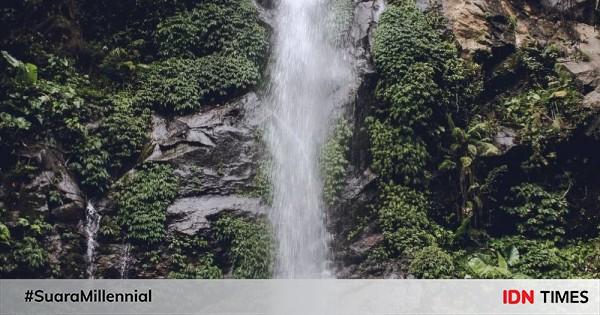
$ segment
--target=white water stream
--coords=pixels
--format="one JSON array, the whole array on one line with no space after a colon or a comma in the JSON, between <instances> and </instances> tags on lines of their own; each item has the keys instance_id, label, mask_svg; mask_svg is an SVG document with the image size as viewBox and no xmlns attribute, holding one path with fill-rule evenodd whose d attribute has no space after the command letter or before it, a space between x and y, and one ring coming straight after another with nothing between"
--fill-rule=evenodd
<instances>
[{"instance_id":1,"label":"white water stream","mask_svg":"<svg viewBox=\"0 0 600 315\"><path fill-rule=\"evenodd\" d=\"M88 201L86 209L86 219L85 230L87 246L86 256L87 266L87 277L94 280L96 267L95 262L95 255L97 244L96 239L97 233L99 229L101 216L97 211L92 203Z\"/></svg>"},{"instance_id":2,"label":"white water stream","mask_svg":"<svg viewBox=\"0 0 600 315\"><path fill-rule=\"evenodd\" d=\"M270 217L274 227L277 246L275 278L325 278L330 276L328 245L329 240L322 197L322 183L319 167L320 151L329 131L336 120L336 111L350 94L355 78L352 60L336 38L340 29L332 23L335 19L332 3L326 0L279 0L275 20L274 49L270 66L270 81L267 101L270 106L271 118L266 128L265 138L273 160L272 166L273 202Z\"/></svg>"}]
</instances>

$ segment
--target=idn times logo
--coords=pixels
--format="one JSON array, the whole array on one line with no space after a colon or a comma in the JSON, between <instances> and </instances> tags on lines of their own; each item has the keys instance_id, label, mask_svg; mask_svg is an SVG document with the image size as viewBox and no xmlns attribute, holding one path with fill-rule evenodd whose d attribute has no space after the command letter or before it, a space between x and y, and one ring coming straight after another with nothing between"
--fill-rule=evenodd
<instances>
[{"instance_id":1,"label":"idn times logo","mask_svg":"<svg viewBox=\"0 0 600 315\"><path fill-rule=\"evenodd\" d=\"M589 299L587 290L540 290L536 292L535 290L507 289L502 291L502 304L534 304L537 302L553 304L583 304L588 303Z\"/></svg>"}]
</instances>

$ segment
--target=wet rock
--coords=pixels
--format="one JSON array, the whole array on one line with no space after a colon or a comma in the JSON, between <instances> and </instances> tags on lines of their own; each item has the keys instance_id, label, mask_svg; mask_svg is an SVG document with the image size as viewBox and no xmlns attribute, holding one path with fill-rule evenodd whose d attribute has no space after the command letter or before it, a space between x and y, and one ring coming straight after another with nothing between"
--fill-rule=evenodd
<instances>
[{"instance_id":1,"label":"wet rock","mask_svg":"<svg viewBox=\"0 0 600 315\"><path fill-rule=\"evenodd\" d=\"M366 216L370 206L374 204L377 195L376 182L377 176L368 169L358 174L350 170L346 180L345 187L340 199L342 201L330 212L331 228L334 238L331 244L337 265L335 269L339 270L338 276L345 278L353 278L365 276L358 267L367 257L371 249L378 245L382 240L382 235L373 230L371 226L365 227L357 236L349 237L361 223L355 221L362 216Z\"/></svg>"},{"instance_id":2,"label":"wet rock","mask_svg":"<svg viewBox=\"0 0 600 315\"><path fill-rule=\"evenodd\" d=\"M371 250L381 244L383 240L383 234L366 234L361 236L358 240L353 243L349 247L353 254L360 257L365 255Z\"/></svg>"},{"instance_id":3,"label":"wet rock","mask_svg":"<svg viewBox=\"0 0 600 315\"><path fill-rule=\"evenodd\" d=\"M416 1L416 5L421 11L425 11L441 6L442 2L441 0L418 0Z\"/></svg>"},{"instance_id":4,"label":"wet rock","mask_svg":"<svg viewBox=\"0 0 600 315\"><path fill-rule=\"evenodd\" d=\"M568 61L560 64L563 68L574 76L579 84L581 84L584 88L588 90L592 90L597 87L600 82L600 77L598 72L598 68L593 64L589 62Z\"/></svg>"},{"instance_id":5,"label":"wet rock","mask_svg":"<svg viewBox=\"0 0 600 315\"><path fill-rule=\"evenodd\" d=\"M502 153L506 152L516 145L516 139L517 135L516 131L510 128L506 127L500 127L495 136L494 137L494 145L500 149Z\"/></svg>"},{"instance_id":6,"label":"wet rock","mask_svg":"<svg viewBox=\"0 0 600 315\"><path fill-rule=\"evenodd\" d=\"M123 260L126 259L134 259L126 256L127 244L110 244L102 247L102 252L97 255L96 264L96 274L98 278L115 279L120 279L126 267L124 264L129 263ZM133 261L128 262L133 264Z\"/></svg>"},{"instance_id":7,"label":"wet rock","mask_svg":"<svg viewBox=\"0 0 600 315\"><path fill-rule=\"evenodd\" d=\"M239 196L222 196L209 195L205 196L178 199L167 209L167 213L169 224L169 230L180 232L190 235L194 235L202 230L210 227L210 219L224 212L237 215L243 215L256 216L266 213L266 209L259 199Z\"/></svg>"},{"instance_id":8,"label":"wet rock","mask_svg":"<svg viewBox=\"0 0 600 315\"><path fill-rule=\"evenodd\" d=\"M597 6L597 0L540 0L539 2L542 7L551 12L560 14L563 17L567 17L574 20L591 23L593 22L594 18L593 14Z\"/></svg>"},{"instance_id":9,"label":"wet rock","mask_svg":"<svg viewBox=\"0 0 600 315\"><path fill-rule=\"evenodd\" d=\"M260 148L257 130L257 121L250 114L259 102L258 98L253 92L229 104L191 115L168 119L157 115L153 116L153 125L152 140L155 145L154 151L147 160L168 162L174 166L177 174L181 179L181 185L180 196L187 197L208 194L228 195L237 193L250 186L260 159Z\"/></svg>"},{"instance_id":10,"label":"wet rock","mask_svg":"<svg viewBox=\"0 0 600 315\"><path fill-rule=\"evenodd\" d=\"M379 19L385 8L385 2L382 0L376 0L374 1L364 1L357 4L355 8L354 17L350 31L350 36L353 42L353 53L359 63L358 68L364 73L369 73L374 71L371 62L370 48L373 41L373 33L377 26Z\"/></svg>"},{"instance_id":11,"label":"wet rock","mask_svg":"<svg viewBox=\"0 0 600 315\"><path fill-rule=\"evenodd\" d=\"M38 171L31 180L24 182L21 190L15 190L16 204L12 205L17 209L24 211L32 210L39 212L47 212L50 210L53 217L57 220L63 222L77 222L84 215L85 201L83 193L80 189L76 180L69 172L61 152L53 148L43 145L36 145L30 147L23 151L18 153L20 157L30 159L38 167ZM53 200L53 204L49 204L49 197L51 194L61 200Z\"/></svg>"},{"instance_id":12,"label":"wet rock","mask_svg":"<svg viewBox=\"0 0 600 315\"><path fill-rule=\"evenodd\" d=\"M483 52L491 54L491 45L489 31L489 26L487 18L490 11L487 1L481 0L470 1L450 0L445 0L442 5L442 11L444 15L449 21L450 26L465 55L471 56L477 52Z\"/></svg>"}]
</instances>

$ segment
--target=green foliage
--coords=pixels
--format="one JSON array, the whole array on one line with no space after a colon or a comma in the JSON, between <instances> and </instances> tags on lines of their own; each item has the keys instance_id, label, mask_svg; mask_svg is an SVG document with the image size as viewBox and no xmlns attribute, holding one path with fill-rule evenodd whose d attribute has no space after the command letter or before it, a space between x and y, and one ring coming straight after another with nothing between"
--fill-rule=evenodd
<instances>
[{"instance_id":1,"label":"green foliage","mask_svg":"<svg viewBox=\"0 0 600 315\"><path fill-rule=\"evenodd\" d=\"M429 204L425 195L412 189L402 186L388 184L381 187L381 196L380 204L377 210L378 222L381 227L387 248L394 254L409 257L413 256L418 249L428 246L435 245L438 238L441 237L443 232L439 226L429 220L427 213L429 208Z\"/></svg>"},{"instance_id":2,"label":"green foliage","mask_svg":"<svg viewBox=\"0 0 600 315\"><path fill-rule=\"evenodd\" d=\"M139 155L144 145L148 140L148 132L150 124L150 114L148 110L141 110L134 107L133 99L127 94L119 94L112 98L112 102L111 110L103 121L99 131L105 141L104 149L111 153L111 162L110 169L115 170L120 170L126 162Z\"/></svg>"},{"instance_id":3,"label":"green foliage","mask_svg":"<svg viewBox=\"0 0 600 315\"><path fill-rule=\"evenodd\" d=\"M461 59L454 44L443 37L441 32L433 27L432 19L416 7L413 1L395 1L382 15L376 32L372 49L375 64L380 76L376 95L383 103L374 117L369 117L366 122L369 130L373 160L373 169L385 179L393 179L408 185L416 185L425 184L428 176L427 165L429 158L426 142L437 142L450 107L456 108L455 113L469 112L471 102L481 91L481 82L477 77L477 67Z\"/></svg>"},{"instance_id":4,"label":"green foliage","mask_svg":"<svg viewBox=\"0 0 600 315\"><path fill-rule=\"evenodd\" d=\"M46 272L49 265L48 257L49 253L42 243L52 228L48 223L41 219L28 219L20 216L11 228L0 222L0 275L7 275L20 276L37 273L42 273ZM4 220L3 209L0 209L0 220Z\"/></svg>"},{"instance_id":5,"label":"green foliage","mask_svg":"<svg viewBox=\"0 0 600 315\"><path fill-rule=\"evenodd\" d=\"M585 278L597 278L598 272L597 263L600 251L598 240L591 240L587 242L576 242L567 244L565 247L558 247L553 241L545 240L536 240L526 239L521 236L515 236L494 240L491 244L492 250L498 250L513 246L518 246L520 255L520 259L515 263L513 269L520 273L529 275L533 278L554 279Z\"/></svg>"},{"instance_id":6,"label":"green foliage","mask_svg":"<svg viewBox=\"0 0 600 315\"><path fill-rule=\"evenodd\" d=\"M461 221L465 218L481 211L483 207L482 198L486 188L484 187L485 183L479 183L475 173L476 166L479 158L499 155L500 151L493 143L493 137L495 133L495 129L491 122L485 120L481 121L477 116L465 130L456 126L449 114L448 117L448 125L451 131L451 141L448 149L445 150L444 159L438 166L438 170L457 182L456 189L459 199L461 211Z\"/></svg>"},{"instance_id":7,"label":"green foliage","mask_svg":"<svg viewBox=\"0 0 600 315\"><path fill-rule=\"evenodd\" d=\"M191 58L202 54L198 51L200 45L196 45L200 40L200 36L202 29L201 25L204 21L197 21L193 13L187 11L167 18L157 25L156 40L158 44L160 55L168 57L182 57Z\"/></svg>"},{"instance_id":8,"label":"green foliage","mask_svg":"<svg viewBox=\"0 0 600 315\"><path fill-rule=\"evenodd\" d=\"M118 221L114 216L104 215L101 219L98 234L101 237L116 242L120 236L121 232L121 228Z\"/></svg>"},{"instance_id":9,"label":"green foliage","mask_svg":"<svg viewBox=\"0 0 600 315\"><path fill-rule=\"evenodd\" d=\"M516 216L519 220L517 223L517 230L520 234L536 238L550 239L556 241L561 240L565 233L565 218L568 211L568 204L563 193L549 193L542 187L535 184L526 183L511 189L512 195L508 201L514 205L512 207L508 206L501 208L505 212Z\"/></svg>"},{"instance_id":10,"label":"green foliage","mask_svg":"<svg viewBox=\"0 0 600 315\"><path fill-rule=\"evenodd\" d=\"M404 184L408 185L413 184L421 184L425 182L428 176L426 169L427 160L429 156L424 143L415 136L411 129L399 127L394 127L387 123L371 117L366 120L371 142L370 150L373 157L373 170L386 179L392 179L397 178Z\"/></svg>"},{"instance_id":11,"label":"green foliage","mask_svg":"<svg viewBox=\"0 0 600 315\"><path fill-rule=\"evenodd\" d=\"M468 262L469 275L476 278L491 279L500 279L505 278L518 279L529 278L525 275L520 273L515 273L510 270L509 267L513 267L519 263L520 257L518 249L513 246L505 249L502 254L500 251L495 251L496 261L494 265L493 258L489 255L480 255L477 257L471 258Z\"/></svg>"},{"instance_id":12,"label":"green foliage","mask_svg":"<svg viewBox=\"0 0 600 315\"><path fill-rule=\"evenodd\" d=\"M229 248L228 252L232 269L233 277L243 279L263 279L270 278L272 271L272 266L273 260L272 255L273 247L271 236L271 230L268 224L262 220L256 221L251 221L236 217L226 216L219 219L215 224L215 231L217 239L228 244Z\"/></svg>"},{"instance_id":13,"label":"green foliage","mask_svg":"<svg viewBox=\"0 0 600 315\"><path fill-rule=\"evenodd\" d=\"M6 225L1 222L0 223L0 243L8 244L11 238L11 236L10 231Z\"/></svg>"},{"instance_id":14,"label":"green foliage","mask_svg":"<svg viewBox=\"0 0 600 315\"><path fill-rule=\"evenodd\" d=\"M422 125L427 125L434 109L429 105L434 104L439 92L439 88L433 80L434 71L430 64L420 62L413 64L406 70L406 75L395 83L391 84L387 88L379 90L378 97L391 105L387 110L389 117L394 121L411 128Z\"/></svg>"},{"instance_id":15,"label":"green foliage","mask_svg":"<svg viewBox=\"0 0 600 315\"><path fill-rule=\"evenodd\" d=\"M16 74L15 79L19 84L32 85L36 83L38 78L38 73L37 66L33 64L29 63L24 63L16 59L7 52L2 50L2 55L7 62L11 66L16 70Z\"/></svg>"},{"instance_id":16,"label":"green foliage","mask_svg":"<svg viewBox=\"0 0 600 315\"><path fill-rule=\"evenodd\" d=\"M517 57L518 67L522 68L526 73L529 79L535 83L541 83L545 82L554 75L554 67L558 58L560 57L560 52L559 48L551 44L549 45L541 45L538 43L534 43L523 46L518 52Z\"/></svg>"},{"instance_id":17,"label":"green foliage","mask_svg":"<svg viewBox=\"0 0 600 315\"><path fill-rule=\"evenodd\" d=\"M120 47L118 47L109 51L98 66L104 75L118 82L123 81L138 71L145 69L146 65L136 62L140 58L138 50L129 49Z\"/></svg>"},{"instance_id":18,"label":"green foliage","mask_svg":"<svg viewBox=\"0 0 600 315\"><path fill-rule=\"evenodd\" d=\"M188 264L182 267L176 271L171 271L168 276L168 278L175 279L220 279L223 277L220 269L215 265L213 256L211 254L207 254L201 258L194 264Z\"/></svg>"},{"instance_id":19,"label":"green foliage","mask_svg":"<svg viewBox=\"0 0 600 315\"><path fill-rule=\"evenodd\" d=\"M268 38L266 29L259 22L256 9L250 0L217 0L201 3L191 10L182 12L166 19L158 25L156 37L161 55L169 57L179 56L184 57L196 57L209 55L215 53L228 56L245 57L257 64L263 60L267 50Z\"/></svg>"},{"instance_id":20,"label":"green foliage","mask_svg":"<svg viewBox=\"0 0 600 315\"><path fill-rule=\"evenodd\" d=\"M127 238L136 242L148 244L154 244L162 240L165 235L166 208L171 204L177 194L178 188L178 180L170 166L158 164L146 164L139 170L128 176L116 184L114 196L118 210L118 223L123 226L127 234Z\"/></svg>"},{"instance_id":21,"label":"green foliage","mask_svg":"<svg viewBox=\"0 0 600 315\"><path fill-rule=\"evenodd\" d=\"M192 236L176 234L169 237L169 262L171 271L168 276L169 278L180 279L217 279L222 278L222 271L215 265L213 255L207 251L208 247L207 241L198 236Z\"/></svg>"},{"instance_id":22,"label":"green foliage","mask_svg":"<svg viewBox=\"0 0 600 315\"><path fill-rule=\"evenodd\" d=\"M13 149L28 141L51 139L60 143L68 155L69 166L78 176L83 187L91 191L104 191L111 183L110 171L117 171L127 161L138 154L147 137L146 133L149 126L149 113L133 108L133 103L123 94L112 97L92 88L88 78L77 73L68 60L50 56L47 67L42 72L53 80L37 79L33 85L24 85L13 80L6 85L8 93L0 105L0 138ZM100 128L93 127L91 122L103 118Z\"/></svg>"},{"instance_id":23,"label":"green foliage","mask_svg":"<svg viewBox=\"0 0 600 315\"><path fill-rule=\"evenodd\" d=\"M375 63L378 71L382 76L378 89L380 94L395 107L401 110L403 104L413 107L406 112L415 112L415 109L421 107L421 111L416 111L422 118L427 115L428 109L421 106L427 103L429 110L435 106L462 105L478 94L481 88L481 82L476 79L477 68L459 58L457 49L453 43L444 39L439 31L433 28L427 14L423 13L418 9L413 1L397 1L395 5L390 5L382 15L376 32L372 49ZM432 97L437 95L436 100L432 102ZM416 104L411 104L410 100L416 101ZM413 86L412 91L406 86ZM407 85L395 87L396 84Z\"/></svg>"},{"instance_id":24,"label":"green foliage","mask_svg":"<svg viewBox=\"0 0 600 315\"><path fill-rule=\"evenodd\" d=\"M53 134L60 140L69 137L71 141L85 131L80 121L86 117L84 106L84 100L77 89L88 83L84 78L73 76L63 82L52 81L40 79L26 83L18 79L19 75L9 73L8 77L2 84L0 115L3 119L0 123L0 137L6 145L10 143L17 146L20 141L38 139L49 133ZM16 62L23 64L20 60Z\"/></svg>"},{"instance_id":25,"label":"green foliage","mask_svg":"<svg viewBox=\"0 0 600 315\"><path fill-rule=\"evenodd\" d=\"M259 198L267 204L271 204L273 196L273 189L270 176L272 164L270 160L262 160L258 165L257 169L252 181L252 189L246 194L251 197Z\"/></svg>"},{"instance_id":26,"label":"green foliage","mask_svg":"<svg viewBox=\"0 0 600 315\"><path fill-rule=\"evenodd\" d=\"M452 258L448 253L436 246L428 246L418 251L415 256L410 265L409 272L418 278L427 279L443 279L452 278L454 273L454 264Z\"/></svg>"},{"instance_id":27,"label":"green foliage","mask_svg":"<svg viewBox=\"0 0 600 315\"><path fill-rule=\"evenodd\" d=\"M13 253L14 258L16 265L23 266L26 270L34 271L38 270L44 266L48 263L48 252L41 246L36 238L30 237L24 237L22 241L16 243Z\"/></svg>"},{"instance_id":28,"label":"green foliage","mask_svg":"<svg viewBox=\"0 0 600 315\"><path fill-rule=\"evenodd\" d=\"M388 7L381 17L375 36L373 47L374 60L380 74L389 82L400 82L405 77L412 65L423 63L431 64L436 72L443 72L441 66L445 61L454 57L455 48L441 39L439 33L432 29L422 12L416 7L412 1L403 1L398 5L392 5Z\"/></svg>"},{"instance_id":29,"label":"green foliage","mask_svg":"<svg viewBox=\"0 0 600 315\"><path fill-rule=\"evenodd\" d=\"M518 127L521 143L532 146L533 152L530 161L535 166L543 166L548 164L548 158L552 157L555 153L545 152L547 148L553 141L569 137L577 125L586 119L587 114L581 106L581 94L575 89L567 77L562 76L551 80L547 87L538 87L528 90L524 93L508 99L503 104L501 113L506 120Z\"/></svg>"},{"instance_id":30,"label":"green foliage","mask_svg":"<svg viewBox=\"0 0 600 315\"><path fill-rule=\"evenodd\" d=\"M110 182L110 176L107 170L109 163L109 154L103 147L101 138L94 136L87 136L82 142L75 145L74 150L77 153L74 160L69 166L79 175L82 185L87 188L99 191L104 191Z\"/></svg>"},{"instance_id":31,"label":"green foliage","mask_svg":"<svg viewBox=\"0 0 600 315\"><path fill-rule=\"evenodd\" d=\"M323 182L324 187L323 189L324 199L328 206L333 206L339 199L344 183L343 181L348 163L347 157L349 149L349 141L352 136L352 129L350 125L346 120L342 120L337 125L331 137L326 144L321 155L321 171L324 177Z\"/></svg>"},{"instance_id":32,"label":"green foliage","mask_svg":"<svg viewBox=\"0 0 600 315\"><path fill-rule=\"evenodd\" d=\"M137 102L146 107L151 107L166 113L184 113L199 109L204 104L227 100L240 94L257 83L260 76L258 68L251 62L244 58L217 56L209 56L198 59L183 59L173 58L153 63L148 70L141 73L139 83L139 89L136 95Z\"/></svg>"}]
</instances>

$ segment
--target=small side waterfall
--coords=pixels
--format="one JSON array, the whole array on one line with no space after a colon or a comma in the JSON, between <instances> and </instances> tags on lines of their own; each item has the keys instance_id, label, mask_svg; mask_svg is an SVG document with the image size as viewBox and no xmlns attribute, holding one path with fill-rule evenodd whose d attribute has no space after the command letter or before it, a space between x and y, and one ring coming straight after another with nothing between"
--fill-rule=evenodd
<instances>
[{"instance_id":1,"label":"small side waterfall","mask_svg":"<svg viewBox=\"0 0 600 315\"><path fill-rule=\"evenodd\" d=\"M87 265L87 275L89 279L94 279L96 267L95 262L95 255L97 244L96 239L97 233L99 229L101 216L97 211L91 201L88 201L86 209L86 221L85 230L87 245L86 257Z\"/></svg>"},{"instance_id":2,"label":"small side waterfall","mask_svg":"<svg viewBox=\"0 0 600 315\"><path fill-rule=\"evenodd\" d=\"M130 259L131 245L130 243L126 243L123 247L123 252L121 256L120 265L120 278L123 279L127 279L128 277Z\"/></svg>"},{"instance_id":3,"label":"small side waterfall","mask_svg":"<svg viewBox=\"0 0 600 315\"><path fill-rule=\"evenodd\" d=\"M350 90L355 77L352 60L335 39L337 30L332 24L332 2L325 0L279 0L275 19L274 49L270 66L271 80L268 91L271 119L266 128L265 139L273 160L272 166L273 202L270 217L278 244L276 257L275 278L320 278L332 276L328 264L328 249L329 237L326 227L322 195L322 183L319 172L319 158L321 148L335 119L336 108L350 95Z\"/></svg>"}]
</instances>

